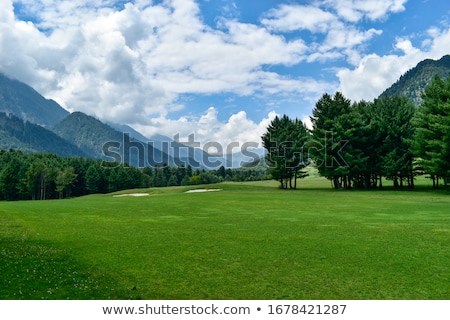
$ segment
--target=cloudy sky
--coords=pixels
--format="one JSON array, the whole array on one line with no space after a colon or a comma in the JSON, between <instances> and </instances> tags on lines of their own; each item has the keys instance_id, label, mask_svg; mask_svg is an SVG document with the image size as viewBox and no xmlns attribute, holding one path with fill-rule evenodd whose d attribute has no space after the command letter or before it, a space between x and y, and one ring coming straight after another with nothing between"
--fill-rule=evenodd
<instances>
[{"instance_id":1,"label":"cloudy sky","mask_svg":"<svg viewBox=\"0 0 450 320\"><path fill-rule=\"evenodd\" d=\"M450 4L448 0L263 0L129 0L0 0L0 71L32 86L46 97L54 99L69 111L81 111L103 120L129 124L148 137L157 133L172 137L179 132L181 140L194 132L198 141L217 141L222 143L258 141L270 121L276 114L307 119L317 99L325 92L332 93L338 90L352 100L372 100L399 78L402 74L425 58L438 59L450 52Z\"/></svg>"}]
</instances>

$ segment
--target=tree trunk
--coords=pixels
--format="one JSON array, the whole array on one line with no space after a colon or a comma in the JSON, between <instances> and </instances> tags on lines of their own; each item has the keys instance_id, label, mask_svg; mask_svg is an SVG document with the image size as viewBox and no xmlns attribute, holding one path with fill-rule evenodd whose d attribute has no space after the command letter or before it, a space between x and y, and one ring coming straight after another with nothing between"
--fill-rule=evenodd
<instances>
[{"instance_id":1,"label":"tree trunk","mask_svg":"<svg viewBox=\"0 0 450 320\"><path fill-rule=\"evenodd\" d=\"M45 173L43 172L41 173L40 186L40 200L44 200L45 198L45 188L46 180Z\"/></svg>"},{"instance_id":2,"label":"tree trunk","mask_svg":"<svg viewBox=\"0 0 450 320\"><path fill-rule=\"evenodd\" d=\"M297 187L297 169L294 174L294 189L298 188Z\"/></svg>"},{"instance_id":3,"label":"tree trunk","mask_svg":"<svg viewBox=\"0 0 450 320\"><path fill-rule=\"evenodd\" d=\"M399 186L398 180L397 176L394 176L393 179L394 188L398 188Z\"/></svg>"},{"instance_id":4,"label":"tree trunk","mask_svg":"<svg viewBox=\"0 0 450 320\"><path fill-rule=\"evenodd\" d=\"M343 179L343 187L344 189L348 189L348 185L347 176L344 176Z\"/></svg>"},{"instance_id":5,"label":"tree trunk","mask_svg":"<svg viewBox=\"0 0 450 320\"><path fill-rule=\"evenodd\" d=\"M292 182L293 178L291 173L290 172L289 184L289 188L292 189L293 189L293 185Z\"/></svg>"},{"instance_id":6,"label":"tree trunk","mask_svg":"<svg viewBox=\"0 0 450 320\"><path fill-rule=\"evenodd\" d=\"M333 179L334 188L337 189L341 189L341 185L339 181L339 178L335 177Z\"/></svg>"}]
</instances>

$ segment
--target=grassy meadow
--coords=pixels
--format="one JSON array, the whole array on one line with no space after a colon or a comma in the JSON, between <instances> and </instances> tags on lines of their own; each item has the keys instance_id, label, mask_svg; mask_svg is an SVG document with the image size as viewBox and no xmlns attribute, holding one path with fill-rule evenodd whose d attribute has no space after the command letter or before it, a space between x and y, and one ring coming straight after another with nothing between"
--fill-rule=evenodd
<instances>
[{"instance_id":1,"label":"grassy meadow","mask_svg":"<svg viewBox=\"0 0 450 320\"><path fill-rule=\"evenodd\" d=\"M177 187L127 191L122 193L149 192L149 197L115 197L110 194L88 196L65 200L0 202L0 299L9 299L450 299L450 195L448 191L435 191L425 188L409 191L337 191L331 189L329 181L319 178L308 178L300 181L298 190L279 190L276 182L226 183L200 187L223 189L217 192L184 193L193 187Z\"/></svg>"}]
</instances>

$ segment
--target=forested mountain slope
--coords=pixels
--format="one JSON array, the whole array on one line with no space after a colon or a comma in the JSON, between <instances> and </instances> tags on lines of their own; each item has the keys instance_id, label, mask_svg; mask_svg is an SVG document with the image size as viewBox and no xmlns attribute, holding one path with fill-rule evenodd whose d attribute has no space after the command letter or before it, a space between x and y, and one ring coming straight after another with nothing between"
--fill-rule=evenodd
<instances>
[{"instance_id":1,"label":"forested mountain slope","mask_svg":"<svg viewBox=\"0 0 450 320\"><path fill-rule=\"evenodd\" d=\"M7 150L11 149L18 150L25 152L49 152L64 156L70 156L74 157L79 156L85 156L82 150L71 143L60 137L54 133L40 126L27 121L25 121L11 114L0 113L0 149Z\"/></svg>"},{"instance_id":2,"label":"forested mountain slope","mask_svg":"<svg viewBox=\"0 0 450 320\"><path fill-rule=\"evenodd\" d=\"M390 96L405 96L412 100L415 105L419 105L422 101L421 95L423 94L426 86L431 83L435 75L438 75L444 79L448 78L450 74L450 55L447 55L438 60L427 59L417 64L417 66L409 70L403 75L390 87L383 92L379 97Z\"/></svg>"},{"instance_id":3,"label":"forested mountain slope","mask_svg":"<svg viewBox=\"0 0 450 320\"><path fill-rule=\"evenodd\" d=\"M9 78L1 73L0 74L0 112L11 113L20 118L27 121L44 126L50 126L60 121L70 113L59 105L59 104L52 100L46 99L32 88L24 83Z\"/></svg>"},{"instance_id":4,"label":"forested mountain slope","mask_svg":"<svg viewBox=\"0 0 450 320\"><path fill-rule=\"evenodd\" d=\"M168 155L143 141L137 140L116 130L99 120L80 112L74 112L52 127L52 130L61 137L72 143L78 147L89 156L95 158L103 158L108 155L106 151L114 152L116 157L121 157L115 159L132 165L141 167L149 165L153 166L157 164L161 165L164 163L173 163L173 159Z\"/></svg>"}]
</instances>

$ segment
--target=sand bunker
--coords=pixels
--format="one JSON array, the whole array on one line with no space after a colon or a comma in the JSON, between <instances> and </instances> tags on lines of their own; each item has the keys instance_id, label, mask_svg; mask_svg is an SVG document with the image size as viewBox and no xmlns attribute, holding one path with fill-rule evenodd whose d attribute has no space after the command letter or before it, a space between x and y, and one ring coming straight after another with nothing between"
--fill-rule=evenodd
<instances>
[{"instance_id":1,"label":"sand bunker","mask_svg":"<svg viewBox=\"0 0 450 320\"><path fill-rule=\"evenodd\" d=\"M220 191L223 189L192 189L194 190L189 190L184 193L194 193L209 192L213 192Z\"/></svg>"},{"instance_id":2,"label":"sand bunker","mask_svg":"<svg viewBox=\"0 0 450 320\"><path fill-rule=\"evenodd\" d=\"M112 197L124 197L128 196L139 197L144 196L148 196L151 194L145 193L133 193L131 194L125 194L115 195Z\"/></svg>"}]
</instances>

